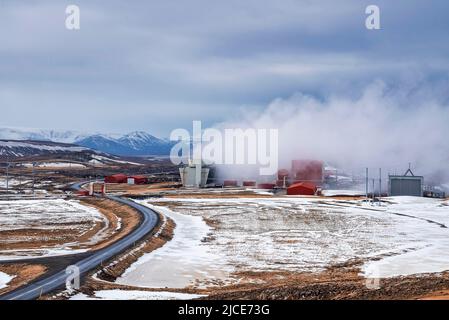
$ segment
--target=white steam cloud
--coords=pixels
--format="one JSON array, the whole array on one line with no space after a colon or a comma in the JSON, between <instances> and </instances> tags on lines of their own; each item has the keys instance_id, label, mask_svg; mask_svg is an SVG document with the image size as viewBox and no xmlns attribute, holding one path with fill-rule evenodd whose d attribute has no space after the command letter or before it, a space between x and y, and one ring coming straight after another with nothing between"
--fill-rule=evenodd
<instances>
[{"instance_id":1,"label":"white steam cloud","mask_svg":"<svg viewBox=\"0 0 449 320\"><path fill-rule=\"evenodd\" d=\"M382 167L385 172L402 174L411 162L416 174L425 175L426 182L438 184L447 183L449 179L449 105L437 97L433 88L415 87L388 88L383 82L375 82L364 90L357 98L340 96L332 96L322 101L310 96L298 93L287 99L276 99L261 113L243 112L238 120L220 124L220 128L277 128L279 132L279 166L290 169L292 159L319 159L343 169L362 172L365 167L376 168ZM237 172L228 171L225 176L231 176Z\"/></svg>"}]
</instances>

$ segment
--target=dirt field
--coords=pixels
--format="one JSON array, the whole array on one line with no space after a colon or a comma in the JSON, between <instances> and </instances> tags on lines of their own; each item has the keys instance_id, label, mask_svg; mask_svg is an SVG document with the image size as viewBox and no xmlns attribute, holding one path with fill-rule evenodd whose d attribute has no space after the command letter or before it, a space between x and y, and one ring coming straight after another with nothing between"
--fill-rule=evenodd
<instances>
[{"instance_id":1,"label":"dirt field","mask_svg":"<svg viewBox=\"0 0 449 320\"><path fill-rule=\"evenodd\" d=\"M45 242L31 243L28 241L23 241L15 243L14 249L30 249L35 248L40 249L44 246L48 245L57 246L70 241L76 241L87 244L97 234L100 229L103 229L104 236L103 240L94 242L87 248L90 250L100 249L112 242L116 241L124 236L134 229L140 221L140 214L127 206L119 204L107 199L85 198L80 200L82 204L99 210L107 220L107 225L98 220L97 223L89 225L88 231L80 235L78 234L76 229L67 231L49 228L44 228L38 232L30 231L34 236L38 236L44 239L53 239ZM14 277L5 289L0 290L0 294L7 292L21 286L45 273L46 271L59 266L58 261L59 257L49 257L47 262L41 265L27 264L0 264L0 271ZM11 232L2 231L0 235L5 236L12 233L17 238L28 240L28 233L24 233L22 229L18 229ZM59 239L54 236L57 231L61 236ZM89 221L84 223L91 223ZM62 242L57 241L58 239Z\"/></svg>"},{"instance_id":2,"label":"dirt field","mask_svg":"<svg viewBox=\"0 0 449 320\"><path fill-rule=\"evenodd\" d=\"M409 227L428 228L435 231L438 236L438 216L422 218L411 215L382 215L357 204L360 198L350 196L301 198L294 200L279 195L276 200L268 193L250 190L212 189L207 192L183 189L175 189L170 182L147 186L116 185L113 190L121 194L150 197L149 201L155 205L193 217L202 217L204 224L211 230L201 241L201 246L216 253L215 247L224 254L220 263L234 267L227 281L212 278L207 281L197 281L183 288L169 287L152 288L129 284L120 284L115 281L144 255L156 251L172 240L177 223L167 216L161 215L159 230L131 249L107 263L83 284L81 293L93 298L99 291L127 292L168 292L206 296L201 299L307 299L447 299L449 295L449 272L422 273L418 275L396 276L381 279L377 285L376 279L367 279L362 273L362 267L371 251L378 252L371 258L375 260L394 255L394 245L400 249L410 241L412 251L419 248L417 239L409 237L405 229L396 237L396 225L407 223ZM109 222L109 230L116 230L106 239L91 248L100 248L128 233L140 221L133 210L105 199L85 198L82 203L99 209ZM41 299L64 299L69 297L51 295ZM400 205L407 209L408 202ZM152 273L152 277L160 275ZM365 255L363 259L356 258Z\"/></svg>"},{"instance_id":3,"label":"dirt field","mask_svg":"<svg viewBox=\"0 0 449 320\"><path fill-rule=\"evenodd\" d=\"M431 238L445 235L444 222L445 206L431 200L412 201L412 199L391 199L385 202L385 207L378 208L359 204L360 198L352 197L273 198L269 196L226 195L183 193L177 195L164 194L164 198L151 198L146 200L164 213L179 219L179 212L184 216L199 217L214 231L197 244L196 250L208 252L217 247L222 254L220 261L234 266L234 272L224 281L210 279L181 288L148 288L138 287L146 276L144 266L140 265L140 272L125 285L117 286L111 284L101 289L158 290L207 295L204 299L426 299L445 298L449 291L449 272L421 273L417 275L381 277L378 287L372 287L378 280L364 276L362 267L367 261L394 258L408 252L412 254L424 247L433 248L435 244ZM415 228L430 236L428 244L423 244L416 233ZM156 259L153 263L160 264L164 256L162 252ZM167 261L174 260L175 251L171 251ZM201 274L211 271L199 266ZM184 243L196 240L185 238ZM214 260L209 260L209 265L214 264Z\"/></svg>"},{"instance_id":4,"label":"dirt field","mask_svg":"<svg viewBox=\"0 0 449 320\"><path fill-rule=\"evenodd\" d=\"M70 249L75 250L89 247L107 237L108 229L112 225L106 217L96 210L85 206L75 200L56 199L21 200L0 201L0 211L2 215L0 221L0 250L3 255L23 255L26 250L32 255L34 249L37 256L39 251L47 250Z\"/></svg>"},{"instance_id":5,"label":"dirt field","mask_svg":"<svg viewBox=\"0 0 449 320\"><path fill-rule=\"evenodd\" d=\"M397 277L386 279L380 279L378 287L371 287L365 278L359 276L357 268L350 268L340 267L331 269L318 274L282 273L252 273L244 275L254 281L261 280L264 284L239 286L224 288L219 292L210 294L206 299L250 299L273 300L349 300L353 299L384 300L425 299L447 299L449 290L449 273L433 274L425 274L418 276Z\"/></svg>"},{"instance_id":6,"label":"dirt field","mask_svg":"<svg viewBox=\"0 0 449 320\"><path fill-rule=\"evenodd\" d=\"M173 237L173 232L175 225L172 220L161 217L157 226L154 231L149 234L141 242L137 243L135 247L129 249L120 255L116 257L111 261L105 263L105 266L98 269L90 274L80 288L79 292L86 294L88 296L92 295L95 291L102 290L108 290L112 289L117 290L141 290L142 288L117 284L113 282L126 271L126 269L140 257L145 254L153 251L161 247ZM56 295L47 295L40 298L43 300L57 300L70 298L64 291L62 294Z\"/></svg>"},{"instance_id":7,"label":"dirt field","mask_svg":"<svg viewBox=\"0 0 449 320\"><path fill-rule=\"evenodd\" d=\"M100 249L121 238L133 230L139 223L141 218L140 214L133 209L127 206L108 199L98 198L92 198L86 197L81 200L82 203L98 209L110 222L109 228L110 232L109 236L103 241L90 248L93 250Z\"/></svg>"}]
</instances>

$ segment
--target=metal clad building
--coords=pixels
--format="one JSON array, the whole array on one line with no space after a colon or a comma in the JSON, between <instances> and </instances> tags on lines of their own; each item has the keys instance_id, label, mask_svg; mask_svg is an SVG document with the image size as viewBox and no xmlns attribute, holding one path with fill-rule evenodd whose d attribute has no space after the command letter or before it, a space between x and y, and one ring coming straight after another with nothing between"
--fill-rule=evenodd
<instances>
[{"instance_id":1,"label":"metal clad building","mask_svg":"<svg viewBox=\"0 0 449 320\"><path fill-rule=\"evenodd\" d=\"M424 180L423 176L414 176L410 169L403 175L389 175L389 196L416 196L420 197L423 196L423 180ZM406 174L410 173L410 175Z\"/></svg>"}]
</instances>

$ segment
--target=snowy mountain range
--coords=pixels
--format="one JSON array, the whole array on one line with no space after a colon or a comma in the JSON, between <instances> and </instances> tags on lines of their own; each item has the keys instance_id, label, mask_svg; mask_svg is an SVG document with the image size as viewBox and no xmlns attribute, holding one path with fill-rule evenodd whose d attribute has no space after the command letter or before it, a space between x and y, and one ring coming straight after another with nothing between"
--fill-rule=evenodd
<instances>
[{"instance_id":1,"label":"snowy mountain range","mask_svg":"<svg viewBox=\"0 0 449 320\"><path fill-rule=\"evenodd\" d=\"M93 133L95 134L89 134L72 131L63 131L32 129L6 128L0 128L0 139L7 140L20 140L43 141L48 141L73 144L103 152L123 156L160 155L169 155L173 143L167 140L158 138L142 131L138 131L123 135Z\"/></svg>"}]
</instances>

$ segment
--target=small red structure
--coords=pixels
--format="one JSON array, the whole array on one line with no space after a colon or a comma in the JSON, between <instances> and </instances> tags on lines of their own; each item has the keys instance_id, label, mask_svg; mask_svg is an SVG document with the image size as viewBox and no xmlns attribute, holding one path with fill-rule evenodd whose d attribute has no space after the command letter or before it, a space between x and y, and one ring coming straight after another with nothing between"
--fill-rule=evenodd
<instances>
[{"instance_id":1,"label":"small red structure","mask_svg":"<svg viewBox=\"0 0 449 320\"><path fill-rule=\"evenodd\" d=\"M144 176L140 175L136 175L132 176L129 176L128 179L132 179L134 180L134 184L139 185L147 184L148 182L148 178Z\"/></svg>"},{"instance_id":2,"label":"small red structure","mask_svg":"<svg viewBox=\"0 0 449 320\"><path fill-rule=\"evenodd\" d=\"M268 189L270 190L275 188L273 187L277 186L273 183L261 183L257 185L257 188L260 189Z\"/></svg>"},{"instance_id":3,"label":"small red structure","mask_svg":"<svg viewBox=\"0 0 449 320\"><path fill-rule=\"evenodd\" d=\"M106 176L104 180L107 183L127 183L127 176L123 174L114 174L116 175Z\"/></svg>"},{"instance_id":4,"label":"small red structure","mask_svg":"<svg viewBox=\"0 0 449 320\"><path fill-rule=\"evenodd\" d=\"M317 187L315 184L308 182L302 182L294 184L287 188L287 195L315 195L317 191Z\"/></svg>"},{"instance_id":5,"label":"small red structure","mask_svg":"<svg viewBox=\"0 0 449 320\"><path fill-rule=\"evenodd\" d=\"M246 187L256 187L256 182L254 181L243 181L243 186Z\"/></svg>"},{"instance_id":6,"label":"small red structure","mask_svg":"<svg viewBox=\"0 0 449 320\"><path fill-rule=\"evenodd\" d=\"M89 191L87 190L79 190L78 192L77 190L77 195L82 196L89 196Z\"/></svg>"},{"instance_id":7,"label":"small red structure","mask_svg":"<svg viewBox=\"0 0 449 320\"><path fill-rule=\"evenodd\" d=\"M237 180L224 180L223 186L226 187L237 187Z\"/></svg>"},{"instance_id":8,"label":"small red structure","mask_svg":"<svg viewBox=\"0 0 449 320\"><path fill-rule=\"evenodd\" d=\"M292 174L294 179L299 181L306 182L312 182L318 184L322 183L324 174L324 166L322 161L314 160L292 160Z\"/></svg>"}]
</instances>

